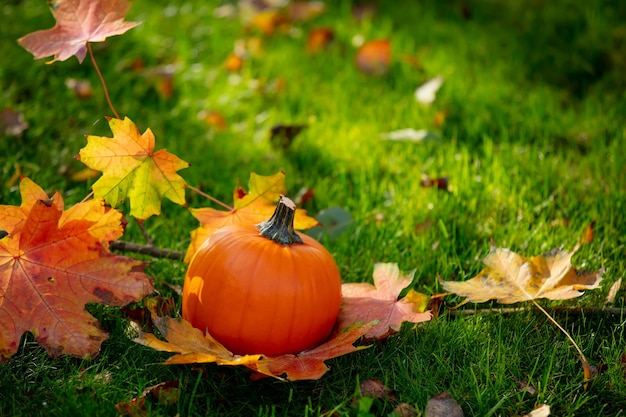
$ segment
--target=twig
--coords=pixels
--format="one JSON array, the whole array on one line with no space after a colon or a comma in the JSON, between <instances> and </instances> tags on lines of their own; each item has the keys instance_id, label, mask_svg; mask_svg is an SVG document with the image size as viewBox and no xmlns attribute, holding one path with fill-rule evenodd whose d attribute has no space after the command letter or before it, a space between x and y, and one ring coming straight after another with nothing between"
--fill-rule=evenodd
<instances>
[{"instance_id":1,"label":"twig","mask_svg":"<svg viewBox=\"0 0 626 417\"><path fill-rule=\"evenodd\" d=\"M144 254L159 258L178 260L183 260L184 256L182 252L157 247L148 245L144 245L118 240L110 243L110 248L114 250L131 252L135 253Z\"/></svg>"},{"instance_id":2,"label":"twig","mask_svg":"<svg viewBox=\"0 0 626 417\"><path fill-rule=\"evenodd\" d=\"M626 314L626 308L612 307L577 307L557 306L555 307L546 308L547 311L555 313L562 313L575 314L577 315L589 313L594 314L613 314L617 315ZM448 310L448 314L452 317L469 316L481 314L490 314L494 313L503 314L510 314L533 310L529 307L500 307L502 308L480 309L452 309Z\"/></svg>"},{"instance_id":3,"label":"twig","mask_svg":"<svg viewBox=\"0 0 626 417\"><path fill-rule=\"evenodd\" d=\"M197 188L187 184L185 184L185 187L208 199L228 210L230 211L234 210L234 208L207 194Z\"/></svg>"},{"instance_id":4,"label":"twig","mask_svg":"<svg viewBox=\"0 0 626 417\"><path fill-rule=\"evenodd\" d=\"M90 44L91 43L87 42L87 48L89 52L91 60L94 66L103 87L104 93L109 106L116 118L119 119L121 118L115 109L111 101L105 81L98 66Z\"/></svg>"}]
</instances>

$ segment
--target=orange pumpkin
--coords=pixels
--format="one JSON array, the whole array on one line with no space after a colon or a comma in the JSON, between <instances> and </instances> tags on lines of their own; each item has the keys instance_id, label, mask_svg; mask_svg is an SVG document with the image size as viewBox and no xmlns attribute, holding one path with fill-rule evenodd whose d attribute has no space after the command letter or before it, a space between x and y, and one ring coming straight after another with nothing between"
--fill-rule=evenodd
<instances>
[{"instance_id":1,"label":"orange pumpkin","mask_svg":"<svg viewBox=\"0 0 626 417\"><path fill-rule=\"evenodd\" d=\"M341 281L338 267L329 252L315 239L294 231L293 224L295 205L290 199L282 196L273 215L268 221L257 225L233 225L222 228L213 233L192 258L185 278L182 303L183 317L195 327L208 332L234 354L264 354L268 356L300 352L317 345L330 335L338 315L341 299Z\"/></svg>"}]
</instances>

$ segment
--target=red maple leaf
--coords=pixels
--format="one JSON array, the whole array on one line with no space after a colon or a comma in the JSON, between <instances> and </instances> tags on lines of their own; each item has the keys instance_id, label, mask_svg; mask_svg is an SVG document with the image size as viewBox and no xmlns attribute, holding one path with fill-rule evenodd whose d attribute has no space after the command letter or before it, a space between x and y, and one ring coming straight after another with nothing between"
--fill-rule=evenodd
<instances>
[{"instance_id":1,"label":"red maple leaf","mask_svg":"<svg viewBox=\"0 0 626 417\"><path fill-rule=\"evenodd\" d=\"M99 328L96 319L85 310L86 303L99 303L115 306L122 306L139 300L153 291L151 279L142 272L143 262L134 259L110 254L107 243L123 234L121 213L105 207L101 199L79 203L65 212L63 200L58 192L49 200L46 193L32 181L24 178L19 185L23 201L22 206L0 206L0 228L10 233L0 241L0 362L16 354L22 334L29 330L41 345L54 357L64 354L85 358L95 356L107 334Z\"/></svg>"},{"instance_id":2,"label":"red maple leaf","mask_svg":"<svg viewBox=\"0 0 626 417\"><path fill-rule=\"evenodd\" d=\"M412 275L401 275L397 263L377 263L374 268L373 276L375 285L364 283L351 283L342 285L342 305L338 320L337 327L341 329L358 322L367 323L377 319L378 323L365 334L366 339L381 339L399 331L401 326L404 321L416 323L430 320L432 316L430 312L422 311L428 301L425 297L413 290L409 290L405 297L398 300L401 291L412 282Z\"/></svg>"},{"instance_id":3,"label":"red maple leaf","mask_svg":"<svg viewBox=\"0 0 626 417\"><path fill-rule=\"evenodd\" d=\"M136 22L125 22L124 18L130 6L130 2L123 0L52 0L51 5L52 13L57 22L53 28L34 32L17 40L19 44L34 55L35 59L38 59L54 55L54 59L48 63L63 61L75 55L80 63L84 60L87 50L87 42L104 42L107 37L122 34L140 23Z\"/></svg>"}]
</instances>

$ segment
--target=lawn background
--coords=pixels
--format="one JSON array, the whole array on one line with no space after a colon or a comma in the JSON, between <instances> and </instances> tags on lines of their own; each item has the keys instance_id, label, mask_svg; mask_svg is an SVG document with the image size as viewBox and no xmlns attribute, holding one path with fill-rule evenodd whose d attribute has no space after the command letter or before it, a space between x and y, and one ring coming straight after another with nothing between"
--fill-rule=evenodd
<instances>
[{"instance_id":1,"label":"lawn background","mask_svg":"<svg viewBox=\"0 0 626 417\"><path fill-rule=\"evenodd\" d=\"M245 184L250 172L268 175L284 169L290 194L311 186L316 196L303 207L314 215L327 207L342 206L356 219L352 228L334 240L322 239L336 259L345 282L369 281L374 262L397 262L402 270L416 270L415 289L430 294L439 291L436 278L464 280L480 271L491 242L529 256L558 247L573 248L585 228L595 220L594 239L573 258L579 268L605 270L602 288L573 301L544 303L548 306L604 306L608 289L625 271L626 149L626 4L618 1L559 2L418 1L407 4L381 1L376 16L360 23L351 16L351 2L331 3L322 17L296 26L290 33L262 37L264 54L247 60L239 74L228 74L223 65L236 40L252 36L237 19L214 18L215 2L159 3L135 0L127 18L144 22L127 33L93 46L117 111L131 118L141 130L152 128L158 144L192 164L181 176L229 204L238 178ZM328 409L349 416L357 382L375 377L396 391L398 398L423 412L430 396L448 390L468 415L523 415L542 403L550 404L554 415L624 415L626 409L625 314L556 314L556 318L576 339L591 362L603 370L586 391L575 350L558 330L536 311L505 315L494 313L458 318L443 316L418 327L405 326L401 333L367 350L328 362L332 370L320 381L289 383L267 380L251 383L245 370L207 366L204 373L188 367L154 365L168 357L129 341L125 316L116 308L89 306L111 336L93 362L67 358L52 360L26 335L19 353L0 368L0 414L5 415L115 415L115 403L132 399L149 386L171 379L180 379L182 396L175 405L150 404L153 415L317 415ZM1 89L0 107L22 112L30 127L21 136L0 138L0 204L20 204L17 185L4 186L17 169L49 191L61 190L68 206L87 195L90 183L72 181L71 174L83 168L73 157L86 144L84 134L111 135L104 117L110 113L89 58L80 66L75 58L49 65L20 48L15 39L33 31L53 27L54 21L44 1L5 1L0 11ZM163 216L147 220L145 226L157 246L184 251L197 222L186 210L165 201ZM366 40L390 38L394 56L387 76L364 76L354 65L353 38L359 34ZM148 268L160 293L175 296L166 284L182 284L185 264L156 258ZM267 132L276 124L305 123L309 125L286 152L272 147ZM441 139L420 144L383 141L380 134L402 128L429 129ZM304 51L308 30L325 25L333 29L336 39L327 51L312 55ZM438 74L446 78L433 106L422 106L413 99L414 88ZM171 98L161 96L155 68L172 64L174 88ZM65 84L69 77L90 80L95 94L81 102ZM421 175L450 177L451 193L421 187ZM229 127L220 133L198 117L202 111L223 113ZM142 243L141 234L131 221L124 239ZM378 401L376 415L391 413L394 402ZM209 205L203 197L188 194L190 208ZM527 382L537 389L536 396L519 390L518 382ZM443 110L449 115L438 129L432 120ZM624 307L624 290L618 293L616 307ZM138 59L147 70L132 70Z\"/></svg>"}]
</instances>

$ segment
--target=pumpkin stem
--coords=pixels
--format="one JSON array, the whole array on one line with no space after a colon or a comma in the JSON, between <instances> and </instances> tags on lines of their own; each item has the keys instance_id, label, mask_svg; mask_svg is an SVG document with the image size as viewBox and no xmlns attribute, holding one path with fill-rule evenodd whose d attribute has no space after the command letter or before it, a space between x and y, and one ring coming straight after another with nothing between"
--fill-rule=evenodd
<instances>
[{"instance_id":1,"label":"pumpkin stem","mask_svg":"<svg viewBox=\"0 0 626 417\"><path fill-rule=\"evenodd\" d=\"M292 200L285 196L281 195L275 210L271 218L257 225L262 236L275 242L284 245L290 245L296 243L303 243L302 238L294 231L294 220L296 205Z\"/></svg>"}]
</instances>

